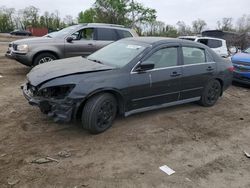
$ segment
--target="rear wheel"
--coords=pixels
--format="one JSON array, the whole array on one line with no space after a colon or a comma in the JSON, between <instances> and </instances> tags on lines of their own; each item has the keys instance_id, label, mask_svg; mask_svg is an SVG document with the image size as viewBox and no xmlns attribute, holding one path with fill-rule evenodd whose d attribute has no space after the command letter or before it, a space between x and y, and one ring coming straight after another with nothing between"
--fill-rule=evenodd
<instances>
[{"instance_id":1,"label":"rear wheel","mask_svg":"<svg viewBox=\"0 0 250 188\"><path fill-rule=\"evenodd\" d=\"M212 106L215 104L220 96L222 88L220 82L217 80L213 80L209 81L207 85L205 87L203 93L201 97L200 104L207 107Z\"/></svg>"},{"instance_id":2,"label":"rear wheel","mask_svg":"<svg viewBox=\"0 0 250 188\"><path fill-rule=\"evenodd\" d=\"M45 52L47 53L42 53L36 56L33 62L33 64L34 66L44 63L52 61L56 59L56 56L51 53Z\"/></svg>"},{"instance_id":3,"label":"rear wheel","mask_svg":"<svg viewBox=\"0 0 250 188\"><path fill-rule=\"evenodd\" d=\"M104 93L95 96L89 99L85 105L83 109L82 116L82 121L83 127L91 132L91 133L96 134L103 132L112 126L113 121L115 118L117 111L117 102L113 95L108 93Z\"/></svg>"}]
</instances>

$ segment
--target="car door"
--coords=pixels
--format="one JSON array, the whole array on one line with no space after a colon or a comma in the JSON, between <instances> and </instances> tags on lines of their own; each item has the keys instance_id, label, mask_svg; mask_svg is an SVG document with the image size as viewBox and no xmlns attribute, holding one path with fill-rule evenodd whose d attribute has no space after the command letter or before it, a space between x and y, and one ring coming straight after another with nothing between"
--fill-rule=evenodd
<instances>
[{"instance_id":1,"label":"car door","mask_svg":"<svg viewBox=\"0 0 250 188\"><path fill-rule=\"evenodd\" d=\"M136 66L131 73L130 78L130 95L131 99L130 106L130 110L159 105L172 102L177 101L179 96L180 90L180 81L182 74L181 66L179 66L179 48L178 44L173 44L170 46L162 46L156 49L149 54L142 62L137 65L137 67L144 64L154 64L154 68L151 70L140 72L136 71Z\"/></svg>"},{"instance_id":2,"label":"car door","mask_svg":"<svg viewBox=\"0 0 250 188\"><path fill-rule=\"evenodd\" d=\"M69 42L68 42L66 38L65 42L65 57L82 56L87 56L96 51L96 32L95 28L84 28L72 34L71 37L73 37L73 40Z\"/></svg>"},{"instance_id":3,"label":"car door","mask_svg":"<svg viewBox=\"0 0 250 188\"><path fill-rule=\"evenodd\" d=\"M183 74L181 82L181 94L180 98L181 100L193 98L201 96L203 89L207 83L210 78L216 73L216 64L209 55L204 48L196 47L186 45L182 47L182 52L183 56L182 60L183 66Z\"/></svg>"},{"instance_id":4,"label":"car door","mask_svg":"<svg viewBox=\"0 0 250 188\"><path fill-rule=\"evenodd\" d=\"M96 48L99 49L100 49L109 44L113 42L118 40L118 35L116 31L114 30L116 29L108 28L99 27L98 29L97 27L97 39Z\"/></svg>"}]
</instances>

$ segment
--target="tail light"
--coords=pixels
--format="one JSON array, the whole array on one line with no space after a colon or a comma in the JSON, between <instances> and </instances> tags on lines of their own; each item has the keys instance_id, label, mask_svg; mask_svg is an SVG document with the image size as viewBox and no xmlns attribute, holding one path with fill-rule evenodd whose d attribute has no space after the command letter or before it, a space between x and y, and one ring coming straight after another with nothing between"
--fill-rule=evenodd
<instances>
[{"instance_id":1,"label":"tail light","mask_svg":"<svg viewBox=\"0 0 250 188\"><path fill-rule=\"evenodd\" d=\"M235 67L233 66L231 66L227 68L228 71L233 72L235 69Z\"/></svg>"}]
</instances>

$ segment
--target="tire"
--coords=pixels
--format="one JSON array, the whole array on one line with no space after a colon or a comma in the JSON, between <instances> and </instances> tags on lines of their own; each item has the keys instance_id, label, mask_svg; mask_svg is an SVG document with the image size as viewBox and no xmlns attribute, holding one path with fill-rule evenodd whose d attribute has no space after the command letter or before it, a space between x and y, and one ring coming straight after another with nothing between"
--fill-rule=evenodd
<instances>
[{"instance_id":1,"label":"tire","mask_svg":"<svg viewBox=\"0 0 250 188\"><path fill-rule=\"evenodd\" d=\"M47 53L42 53L35 57L34 61L33 62L33 66L34 66L47 62L57 59L56 56L51 53L45 52Z\"/></svg>"},{"instance_id":2,"label":"tire","mask_svg":"<svg viewBox=\"0 0 250 188\"><path fill-rule=\"evenodd\" d=\"M207 85L205 87L203 93L201 97L200 103L202 106L209 107L214 105L217 101L221 94L222 87L219 81L217 80L212 80L210 81L209 81Z\"/></svg>"},{"instance_id":3,"label":"tire","mask_svg":"<svg viewBox=\"0 0 250 188\"><path fill-rule=\"evenodd\" d=\"M108 93L103 93L98 95L94 96L88 100L83 109L82 114L82 122L83 128L88 130L90 133L94 134L98 134L103 132L112 126L113 120L115 119L117 111L117 102L113 95Z\"/></svg>"}]
</instances>

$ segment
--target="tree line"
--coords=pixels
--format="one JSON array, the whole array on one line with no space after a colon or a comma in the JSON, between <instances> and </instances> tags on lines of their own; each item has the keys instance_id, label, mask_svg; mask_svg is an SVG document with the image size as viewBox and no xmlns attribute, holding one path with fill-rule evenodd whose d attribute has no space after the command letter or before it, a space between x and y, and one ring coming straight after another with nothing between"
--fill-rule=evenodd
<instances>
[{"instance_id":1,"label":"tree line","mask_svg":"<svg viewBox=\"0 0 250 188\"><path fill-rule=\"evenodd\" d=\"M158 20L156 15L157 11L133 0L96 0L92 6L88 9L79 13L77 18L73 18L71 15L67 15L63 18L60 17L59 11L50 12L46 11L41 15L38 7L30 6L20 10L15 10L14 8L0 7L0 32L8 32L15 29L25 29L29 26L36 27L45 27L52 31L60 29L78 23L105 23L125 25L127 27L132 27L141 35L148 35L172 37L176 37L180 35L187 35L200 34L202 30L208 29L207 23L201 19L194 20L191 25L187 25L184 21L179 21L174 25L170 25ZM243 33L250 31L250 15L242 15L233 25L233 18L223 18L217 21L217 29L225 31L231 31Z\"/></svg>"}]
</instances>

